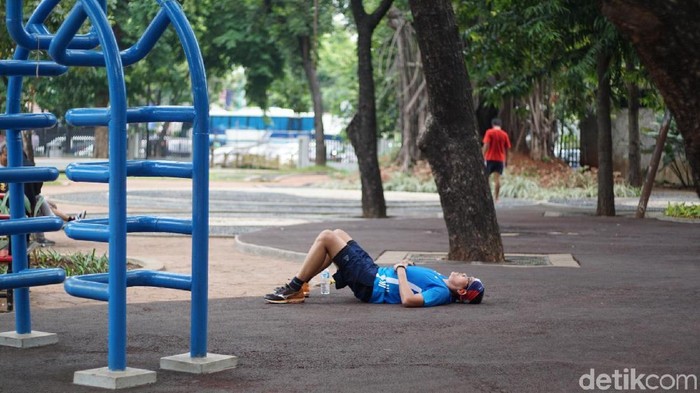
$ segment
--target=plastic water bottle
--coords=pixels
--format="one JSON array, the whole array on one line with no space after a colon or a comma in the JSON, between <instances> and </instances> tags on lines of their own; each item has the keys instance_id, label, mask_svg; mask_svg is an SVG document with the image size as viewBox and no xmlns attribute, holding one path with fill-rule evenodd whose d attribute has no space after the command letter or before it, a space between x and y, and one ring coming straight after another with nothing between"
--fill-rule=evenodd
<instances>
[{"instance_id":1,"label":"plastic water bottle","mask_svg":"<svg viewBox=\"0 0 700 393\"><path fill-rule=\"evenodd\" d=\"M320 275L321 281L320 286L322 295L329 295L330 293L330 288L331 276L330 272L328 268L327 268L322 271Z\"/></svg>"}]
</instances>

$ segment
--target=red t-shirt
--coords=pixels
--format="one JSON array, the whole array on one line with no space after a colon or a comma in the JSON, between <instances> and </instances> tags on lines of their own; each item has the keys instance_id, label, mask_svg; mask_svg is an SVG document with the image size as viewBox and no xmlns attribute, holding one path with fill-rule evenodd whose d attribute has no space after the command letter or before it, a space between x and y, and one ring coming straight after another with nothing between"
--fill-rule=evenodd
<instances>
[{"instance_id":1,"label":"red t-shirt","mask_svg":"<svg viewBox=\"0 0 700 393\"><path fill-rule=\"evenodd\" d=\"M503 129L491 128L486 131L482 142L489 145L484 157L488 161L498 161L505 162L506 158L506 150L511 148L511 144L508 135Z\"/></svg>"}]
</instances>

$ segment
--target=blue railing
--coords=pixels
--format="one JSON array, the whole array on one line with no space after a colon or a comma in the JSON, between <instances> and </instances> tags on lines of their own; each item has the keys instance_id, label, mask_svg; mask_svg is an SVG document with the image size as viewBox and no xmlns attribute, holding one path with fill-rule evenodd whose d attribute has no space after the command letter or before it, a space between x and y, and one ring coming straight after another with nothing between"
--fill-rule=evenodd
<instances>
[{"instance_id":1,"label":"blue railing","mask_svg":"<svg viewBox=\"0 0 700 393\"><path fill-rule=\"evenodd\" d=\"M66 168L66 175L73 181L109 183L109 218L86 220L66 224L65 233L73 239L109 242L109 273L67 278L64 287L69 294L108 302L109 323L108 344L108 368L110 372L126 371L126 287L131 286L150 286L191 291L190 358L207 358L208 285L209 113L206 76L201 53L193 31L177 0L157 0L160 10L137 43L125 51L119 51L116 39L106 16L104 0L78 0L54 36L43 27L43 22L59 0L44 0L26 24L22 26L22 1L7 1L7 26L11 36L18 43L14 63L5 62L1 69L12 70L17 76L10 78L7 116L3 119L16 129L8 131L9 158L11 167L21 166L21 144L19 129L56 123L54 117L37 118L19 114L19 93L21 89L21 75L33 75L27 61L28 50L46 48L53 61L34 65L34 72L57 75L66 71L66 66L105 67L109 86L109 108L79 108L68 111L66 119L71 125L109 127L109 161L85 164L73 163ZM127 108L124 67L141 60L152 49L168 26L173 27L182 45L189 68L192 88L192 106ZM127 176L151 176L192 178L192 219L184 220L150 216L128 217L126 209L126 180ZM126 161L126 123L153 122L193 122L193 162ZM127 272L126 255L127 236L128 232L165 232L191 235L192 267L190 275L145 271ZM16 241L13 236L13 254L26 254L26 241ZM21 183L12 183L10 187L11 198L21 197ZM79 29L88 19L93 29L86 35L77 34ZM19 217L21 204L12 204L12 218ZM40 222L24 228L36 231ZM17 270L25 275L26 266L19 265ZM9 228L10 223L0 223L0 229ZM31 176L21 179L37 180ZM98 45L101 50L90 50Z\"/></svg>"}]
</instances>

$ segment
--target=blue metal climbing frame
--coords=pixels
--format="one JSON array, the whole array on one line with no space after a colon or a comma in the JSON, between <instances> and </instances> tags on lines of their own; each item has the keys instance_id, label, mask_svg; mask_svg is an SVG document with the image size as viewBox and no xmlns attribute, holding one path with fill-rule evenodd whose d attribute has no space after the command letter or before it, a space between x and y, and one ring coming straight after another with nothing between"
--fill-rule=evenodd
<instances>
[{"instance_id":1,"label":"blue metal climbing frame","mask_svg":"<svg viewBox=\"0 0 700 393\"><path fill-rule=\"evenodd\" d=\"M187 290L191 291L191 314L190 357L203 358L207 356L208 226L208 180L209 112L206 77L201 53L193 31L177 0L157 0L160 10L137 43L127 50L120 51L105 12L105 0L79 0L54 35L48 32L42 23L60 0L43 0L26 24L22 24L22 1L7 0L7 28L18 46L13 61L0 62L0 72L11 74L7 114L0 120L13 127L8 132L8 140L10 167L21 167L21 142L18 130L29 127L29 121L42 122L28 114L18 115L22 76L39 74L48 76L62 74L69 67L106 67L110 102L108 108L78 108L67 111L66 120L71 124L83 126L107 125L109 129L109 161L89 164L73 163L66 168L66 175L73 181L109 183L109 213L107 219L95 219L72 222L65 226L65 233L73 239L109 242L109 273L73 277L65 280L64 289L71 295L107 301L109 314L108 369L116 372L126 370L126 287L131 286L149 286ZM168 26L173 26L182 45L189 67L191 78L193 106L127 108L124 67L142 60L153 47ZM186 220L148 216L126 217L126 180L127 176L151 176L192 178L192 219ZM159 121L193 122L193 162L127 161L127 123ZM192 235L192 269L190 275L150 271L126 271L127 236L128 232L166 232ZM35 221L18 228L31 232L60 229L58 223ZM23 181L47 180L58 173L50 170L51 176L22 167ZM52 62L28 62L29 50L47 49ZM12 220L0 223L0 233L22 217L21 204L12 204ZM26 255L26 242L20 234L13 238L13 255ZM21 197L20 177L15 176L10 189L11 198ZM24 324L29 315L27 310L17 309L18 330L27 331L27 326L18 324L21 318ZM88 19L92 27L88 34L76 34ZM18 172L17 168L0 171L0 180ZM25 274L26 266L18 263L15 276ZM61 282L64 276L55 271L53 282ZM56 120L51 115L43 124L50 127ZM21 289L17 300L26 301ZM100 50L93 50L99 44Z\"/></svg>"}]
</instances>

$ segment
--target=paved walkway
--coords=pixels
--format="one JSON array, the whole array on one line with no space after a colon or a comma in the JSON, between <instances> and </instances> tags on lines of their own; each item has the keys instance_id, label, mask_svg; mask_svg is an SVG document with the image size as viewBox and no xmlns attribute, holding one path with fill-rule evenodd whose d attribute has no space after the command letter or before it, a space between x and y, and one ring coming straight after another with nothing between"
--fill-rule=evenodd
<instances>
[{"instance_id":1,"label":"paved walkway","mask_svg":"<svg viewBox=\"0 0 700 393\"><path fill-rule=\"evenodd\" d=\"M210 284L209 352L240 356L237 369L199 377L158 370L158 383L129 390L137 392L187 392L356 391L463 390L465 386L477 392L579 392L579 379L593 368L597 374L634 369L639 373L700 374L700 314L696 311L700 300L700 225L651 219L637 220L626 214L613 218L592 216L590 208L554 205L503 203L496 208L506 253L572 254L580 268L538 267L512 267L432 261L426 264L444 273L463 270L483 278L488 292L481 306L458 305L410 310L396 306L359 304L347 290L333 291L330 296L321 296L316 288L303 305L278 306L265 304L259 296L293 275L299 266L298 257L321 228L344 227L376 257L391 250L445 251L447 244L444 222L425 200L426 212L383 220L364 220L346 216L346 206L336 215L274 225L274 216L256 231L240 231L237 242L231 237L212 237L210 244ZM0 348L1 392L86 392L95 390L71 384L73 371L106 366L106 305L96 302L75 300L63 295L60 286L33 287L33 329L59 333L58 345L27 350ZM189 306L185 292L134 287L129 290L129 319L128 366L157 371L160 357L186 352L189 344ZM185 237L131 236L128 255L143 258L170 271L187 271L189 255ZM66 211L77 211L87 203L71 204L72 195L102 191L74 185L53 186L51 194ZM129 185L135 190L164 189L163 183L136 182ZM75 249L75 241L50 233L60 249ZM0 314L0 332L13 329L13 314ZM97 202L87 208L93 216L106 213ZM134 211L151 211L154 207L134 205ZM342 199L356 197L350 192L335 192ZM156 205L167 213L180 207ZM236 186L212 184L213 191ZM167 183L170 191L179 189L177 183ZM275 190L287 195L298 191ZM228 220L223 227L237 227ZM413 202L398 198L398 204Z\"/></svg>"}]
</instances>

